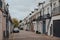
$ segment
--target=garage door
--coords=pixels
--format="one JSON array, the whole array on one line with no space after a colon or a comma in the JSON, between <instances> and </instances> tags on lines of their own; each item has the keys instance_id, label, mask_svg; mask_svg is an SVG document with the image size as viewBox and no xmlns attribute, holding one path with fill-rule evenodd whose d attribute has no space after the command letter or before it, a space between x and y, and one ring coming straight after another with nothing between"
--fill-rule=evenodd
<instances>
[{"instance_id":1,"label":"garage door","mask_svg":"<svg viewBox=\"0 0 60 40\"><path fill-rule=\"evenodd\" d=\"M53 23L53 35L57 37L60 37L60 20L54 20Z\"/></svg>"}]
</instances>

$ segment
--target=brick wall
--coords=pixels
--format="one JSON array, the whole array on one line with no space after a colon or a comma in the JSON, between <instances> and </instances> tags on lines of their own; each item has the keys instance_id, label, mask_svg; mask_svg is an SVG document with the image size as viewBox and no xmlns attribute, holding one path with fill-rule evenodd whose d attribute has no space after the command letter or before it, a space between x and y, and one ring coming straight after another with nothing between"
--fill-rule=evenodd
<instances>
[{"instance_id":1,"label":"brick wall","mask_svg":"<svg viewBox=\"0 0 60 40\"><path fill-rule=\"evenodd\" d=\"M2 13L0 9L0 40L2 40L3 33L2 30Z\"/></svg>"}]
</instances>

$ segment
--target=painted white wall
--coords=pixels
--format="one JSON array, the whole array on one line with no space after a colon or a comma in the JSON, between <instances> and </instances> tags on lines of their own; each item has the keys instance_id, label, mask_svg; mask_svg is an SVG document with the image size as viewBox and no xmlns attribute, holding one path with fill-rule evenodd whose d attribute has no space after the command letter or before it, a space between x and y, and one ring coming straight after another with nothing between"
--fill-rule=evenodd
<instances>
[{"instance_id":1,"label":"painted white wall","mask_svg":"<svg viewBox=\"0 0 60 40\"><path fill-rule=\"evenodd\" d=\"M37 30L37 22L35 21L33 22L34 28L35 33Z\"/></svg>"},{"instance_id":2,"label":"painted white wall","mask_svg":"<svg viewBox=\"0 0 60 40\"><path fill-rule=\"evenodd\" d=\"M14 28L13 24L9 21L9 26L8 24L9 28L9 35L12 31L13 33L13 28Z\"/></svg>"},{"instance_id":3,"label":"painted white wall","mask_svg":"<svg viewBox=\"0 0 60 40\"><path fill-rule=\"evenodd\" d=\"M59 20L60 19L60 15L58 16L56 16L52 17L51 22L49 26L48 33L49 36L50 34L50 28L52 23L53 26L53 20Z\"/></svg>"},{"instance_id":4,"label":"painted white wall","mask_svg":"<svg viewBox=\"0 0 60 40\"><path fill-rule=\"evenodd\" d=\"M43 22L41 21L39 21L38 24L38 31L42 33L43 33L43 28L42 30L43 26Z\"/></svg>"},{"instance_id":5,"label":"painted white wall","mask_svg":"<svg viewBox=\"0 0 60 40\"><path fill-rule=\"evenodd\" d=\"M27 28L27 25L24 25L24 30L28 29Z\"/></svg>"},{"instance_id":6,"label":"painted white wall","mask_svg":"<svg viewBox=\"0 0 60 40\"><path fill-rule=\"evenodd\" d=\"M48 27L48 24L50 19L46 19L46 32L48 32L48 28L47 30Z\"/></svg>"},{"instance_id":7,"label":"painted white wall","mask_svg":"<svg viewBox=\"0 0 60 40\"><path fill-rule=\"evenodd\" d=\"M60 19L60 15L52 17L49 27L48 31L48 35L50 35L50 31L51 23L53 26L53 20L57 20ZM59 5L59 0L56 0L52 2L52 8L53 10L54 6L53 4L56 3L55 7L58 7Z\"/></svg>"}]
</instances>

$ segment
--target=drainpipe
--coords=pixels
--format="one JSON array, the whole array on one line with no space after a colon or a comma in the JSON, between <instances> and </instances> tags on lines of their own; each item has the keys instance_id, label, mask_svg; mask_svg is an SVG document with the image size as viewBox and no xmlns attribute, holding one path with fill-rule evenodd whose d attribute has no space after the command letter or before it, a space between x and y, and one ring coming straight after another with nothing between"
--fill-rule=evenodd
<instances>
[{"instance_id":1,"label":"drainpipe","mask_svg":"<svg viewBox=\"0 0 60 40\"><path fill-rule=\"evenodd\" d=\"M6 38L9 38L9 18L8 11L6 11L6 16L7 14L6 19Z\"/></svg>"},{"instance_id":2,"label":"drainpipe","mask_svg":"<svg viewBox=\"0 0 60 40\"><path fill-rule=\"evenodd\" d=\"M50 0L50 4L51 10L51 20L52 18L52 0ZM53 25L51 23L52 31L52 37L53 35ZM51 29L50 28L50 30L51 30Z\"/></svg>"},{"instance_id":3,"label":"drainpipe","mask_svg":"<svg viewBox=\"0 0 60 40\"><path fill-rule=\"evenodd\" d=\"M37 28L36 32L38 35L38 20L37 23Z\"/></svg>"}]
</instances>

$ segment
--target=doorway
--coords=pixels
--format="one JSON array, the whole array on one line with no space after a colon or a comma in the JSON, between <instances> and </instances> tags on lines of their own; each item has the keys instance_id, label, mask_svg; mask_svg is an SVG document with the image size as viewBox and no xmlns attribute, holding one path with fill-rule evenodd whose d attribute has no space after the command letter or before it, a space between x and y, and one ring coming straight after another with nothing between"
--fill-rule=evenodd
<instances>
[{"instance_id":1,"label":"doorway","mask_svg":"<svg viewBox=\"0 0 60 40\"><path fill-rule=\"evenodd\" d=\"M46 33L46 21L43 21L43 33Z\"/></svg>"},{"instance_id":2,"label":"doorway","mask_svg":"<svg viewBox=\"0 0 60 40\"><path fill-rule=\"evenodd\" d=\"M60 20L54 20L53 23L53 36L60 37Z\"/></svg>"}]
</instances>

